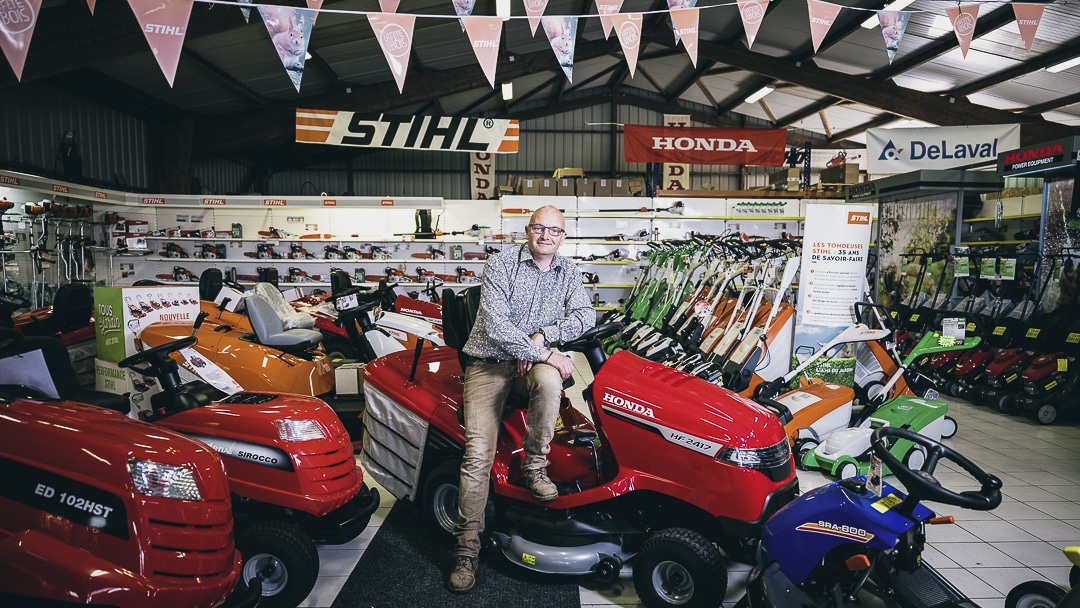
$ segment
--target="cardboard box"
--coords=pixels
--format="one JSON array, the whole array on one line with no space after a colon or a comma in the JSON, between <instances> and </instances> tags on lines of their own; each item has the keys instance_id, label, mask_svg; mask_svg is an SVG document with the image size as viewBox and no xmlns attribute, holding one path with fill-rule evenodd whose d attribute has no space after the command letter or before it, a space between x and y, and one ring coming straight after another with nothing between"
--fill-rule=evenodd
<instances>
[{"instance_id":1,"label":"cardboard box","mask_svg":"<svg viewBox=\"0 0 1080 608\"><path fill-rule=\"evenodd\" d=\"M628 179L628 185L631 196L636 196L643 195L645 186L644 179L639 177L637 177Z\"/></svg>"},{"instance_id":2,"label":"cardboard box","mask_svg":"<svg viewBox=\"0 0 1080 608\"><path fill-rule=\"evenodd\" d=\"M335 391L338 396L358 396L363 394L364 382L363 377L363 373L366 363L347 363L335 368Z\"/></svg>"},{"instance_id":3,"label":"cardboard box","mask_svg":"<svg viewBox=\"0 0 1080 608\"><path fill-rule=\"evenodd\" d=\"M602 197L608 197L612 196L612 179L605 178L595 179L593 196Z\"/></svg>"},{"instance_id":4,"label":"cardboard box","mask_svg":"<svg viewBox=\"0 0 1080 608\"><path fill-rule=\"evenodd\" d=\"M542 196L557 196L557 180L551 178L543 179L537 180L540 182L539 193Z\"/></svg>"},{"instance_id":5,"label":"cardboard box","mask_svg":"<svg viewBox=\"0 0 1080 608\"><path fill-rule=\"evenodd\" d=\"M836 167L822 169L819 175L819 181L823 184L854 184L859 183L860 172L858 163L850 163Z\"/></svg>"},{"instance_id":6,"label":"cardboard box","mask_svg":"<svg viewBox=\"0 0 1080 608\"><path fill-rule=\"evenodd\" d=\"M629 185L629 180L624 178L616 178L611 180L611 196L621 197L619 196L631 196Z\"/></svg>"},{"instance_id":7,"label":"cardboard box","mask_svg":"<svg viewBox=\"0 0 1080 608\"><path fill-rule=\"evenodd\" d=\"M526 196L531 195L540 195L540 184L541 180L535 179L523 179L522 181L521 194Z\"/></svg>"},{"instance_id":8,"label":"cardboard box","mask_svg":"<svg viewBox=\"0 0 1080 608\"><path fill-rule=\"evenodd\" d=\"M147 220L126 220L126 228L127 232L130 232L146 234L149 230Z\"/></svg>"},{"instance_id":9,"label":"cardboard box","mask_svg":"<svg viewBox=\"0 0 1080 608\"><path fill-rule=\"evenodd\" d=\"M576 179L576 196L594 196L594 179L581 177Z\"/></svg>"},{"instance_id":10,"label":"cardboard box","mask_svg":"<svg viewBox=\"0 0 1080 608\"><path fill-rule=\"evenodd\" d=\"M584 177L584 172L582 168L560 168L555 170L553 177L557 179L566 177L573 178Z\"/></svg>"},{"instance_id":11,"label":"cardboard box","mask_svg":"<svg viewBox=\"0 0 1080 608\"><path fill-rule=\"evenodd\" d=\"M573 178L561 178L556 180L556 196L576 196L576 180Z\"/></svg>"},{"instance_id":12,"label":"cardboard box","mask_svg":"<svg viewBox=\"0 0 1080 608\"><path fill-rule=\"evenodd\" d=\"M784 189L799 189L802 169L798 168L786 168L770 174L770 185Z\"/></svg>"}]
</instances>

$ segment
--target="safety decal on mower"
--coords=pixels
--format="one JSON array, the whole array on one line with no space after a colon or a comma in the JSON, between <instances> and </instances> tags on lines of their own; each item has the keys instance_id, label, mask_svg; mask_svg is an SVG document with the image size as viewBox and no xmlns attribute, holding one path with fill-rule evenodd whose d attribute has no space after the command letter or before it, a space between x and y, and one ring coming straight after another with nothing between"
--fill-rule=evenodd
<instances>
[{"instance_id":1,"label":"safety decal on mower","mask_svg":"<svg viewBox=\"0 0 1080 608\"><path fill-rule=\"evenodd\" d=\"M860 542L865 544L874 538L874 534L868 532L864 529L846 525L842 525L820 520L816 522L809 522L802 524L796 528L799 531L818 533L835 536Z\"/></svg>"},{"instance_id":2,"label":"safety decal on mower","mask_svg":"<svg viewBox=\"0 0 1080 608\"><path fill-rule=\"evenodd\" d=\"M884 513L893 508L894 508L902 503L902 499L894 494L890 494L883 497L879 500L873 503L872 507L879 512Z\"/></svg>"}]
</instances>

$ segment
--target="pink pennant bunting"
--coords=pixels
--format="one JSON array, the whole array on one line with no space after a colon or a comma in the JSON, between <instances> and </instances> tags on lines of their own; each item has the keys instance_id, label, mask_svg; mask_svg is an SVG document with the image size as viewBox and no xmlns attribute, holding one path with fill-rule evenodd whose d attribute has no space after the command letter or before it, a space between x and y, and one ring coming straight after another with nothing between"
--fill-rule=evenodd
<instances>
[{"instance_id":1,"label":"pink pennant bunting","mask_svg":"<svg viewBox=\"0 0 1080 608\"><path fill-rule=\"evenodd\" d=\"M307 8L315 11L312 20L312 26L314 26L315 21L318 16L318 10L321 9L324 0L306 0Z\"/></svg>"},{"instance_id":2,"label":"pink pennant bunting","mask_svg":"<svg viewBox=\"0 0 1080 608\"><path fill-rule=\"evenodd\" d=\"M384 13L396 13L401 0L379 0L380 7Z\"/></svg>"},{"instance_id":3,"label":"pink pennant bunting","mask_svg":"<svg viewBox=\"0 0 1080 608\"><path fill-rule=\"evenodd\" d=\"M666 0L669 12L684 9L693 8L696 6L697 0ZM672 24L675 43L678 45L680 41L679 29L672 18Z\"/></svg>"},{"instance_id":4,"label":"pink pennant bunting","mask_svg":"<svg viewBox=\"0 0 1080 608\"><path fill-rule=\"evenodd\" d=\"M18 80L20 81L31 40L40 11L41 0L4 0L0 12L3 17L0 21L0 46Z\"/></svg>"},{"instance_id":5,"label":"pink pennant bunting","mask_svg":"<svg viewBox=\"0 0 1080 608\"><path fill-rule=\"evenodd\" d=\"M240 8L243 18L244 16L245 23L250 23L250 8L246 7L242 7ZM254 0L239 0L237 1L243 4L252 4Z\"/></svg>"},{"instance_id":6,"label":"pink pennant bunting","mask_svg":"<svg viewBox=\"0 0 1080 608\"><path fill-rule=\"evenodd\" d=\"M596 5L602 28L606 39L608 39L613 29L613 22L610 15L619 13L624 0L595 0ZM634 70L631 67L631 72Z\"/></svg>"},{"instance_id":7,"label":"pink pennant bunting","mask_svg":"<svg viewBox=\"0 0 1080 608\"><path fill-rule=\"evenodd\" d=\"M698 41L699 8L691 8L671 11L670 14L674 27L680 38L695 68L698 51L697 47Z\"/></svg>"},{"instance_id":8,"label":"pink pennant bunting","mask_svg":"<svg viewBox=\"0 0 1080 608\"><path fill-rule=\"evenodd\" d=\"M475 55L492 87L495 85L495 76L502 30L502 21L501 17L481 16L468 16L462 18Z\"/></svg>"},{"instance_id":9,"label":"pink pennant bunting","mask_svg":"<svg viewBox=\"0 0 1080 608\"><path fill-rule=\"evenodd\" d=\"M898 50L910 18L911 12L905 11L878 11L877 16L887 52L890 64L891 64Z\"/></svg>"},{"instance_id":10,"label":"pink pennant bunting","mask_svg":"<svg viewBox=\"0 0 1080 608\"><path fill-rule=\"evenodd\" d=\"M632 79L635 74L636 66L640 45L642 22L642 14L638 13L630 14L612 14L610 18L615 32L621 45L629 70Z\"/></svg>"},{"instance_id":11,"label":"pink pennant bunting","mask_svg":"<svg viewBox=\"0 0 1080 608\"><path fill-rule=\"evenodd\" d=\"M1045 6L1044 4L1012 3L1012 5L1019 30L1027 51L1031 52L1033 42L1037 31L1041 21Z\"/></svg>"},{"instance_id":12,"label":"pink pennant bunting","mask_svg":"<svg viewBox=\"0 0 1080 608\"><path fill-rule=\"evenodd\" d=\"M94 12L96 4L96 0L87 0L87 3L90 11L93 16Z\"/></svg>"},{"instance_id":13,"label":"pink pennant bunting","mask_svg":"<svg viewBox=\"0 0 1080 608\"><path fill-rule=\"evenodd\" d=\"M807 0L808 4L810 25L814 51L816 53L825 37L833 24L842 6L819 0Z\"/></svg>"},{"instance_id":14,"label":"pink pennant bunting","mask_svg":"<svg viewBox=\"0 0 1080 608\"><path fill-rule=\"evenodd\" d=\"M548 39L558 61L568 79L572 84L572 77L578 20L577 16L546 16L540 19Z\"/></svg>"},{"instance_id":15,"label":"pink pennant bunting","mask_svg":"<svg viewBox=\"0 0 1080 608\"><path fill-rule=\"evenodd\" d=\"M396 81L400 92L403 91L403 86L411 53L415 15L401 14L369 14L368 19Z\"/></svg>"},{"instance_id":16,"label":"pink pennant bunting","mask_svg":"<svg viewBox=\"0 0 1080 608\"><path fill-rule=\"evenodd\" d=\"M533 37L535 35L538 27L548 4L548 0L524 0L524 4Z\"/></svg>"},{"instance_id":17,"label":"pink pennant bunting","mask_svg":"<svg viewBox=\"0 0 1080 608\"><path fill-rule=\"evenodd\" d=\"M976 24L979 8L979 4L971 4L958 7L951 7L946 9L959 43L962 52L962 56L965 58L971 42L972 37L975 31Z\"/></svg>"},{"instance_id":18,"label":"pink pennant bunting","mask_svg":"<svg viewBox=\"0 0 1080 608\"><path fill-rule=\"evenodd\" d=\"M738 0L739 9L748 43L748 48L752 47L754 41L766 11L769 0Z\"/></svg>"},{"instance_id":19,"label":"pink pennant bunting","mask_svg":"<svg viewBox=\"0 0 1080 608\"><path fill-rule=\"evenodd\" d=\"M285 68L287 74L299 93L312 29L316 15L313 10L281 6L259 6L258 10L269 33L275 49Z\"/></svg>"},{"instance_id":20,"label":"pink pennant bunting","mask_svg":"<svg viewBox=\"0 0 1080 608\"><path fill-rule=\"evenodd\" d=\"M181 51L186 34L186 30L194 0L129 0L130 5L150 46L152 51L170 86L173 85Z\"/></svg>"}]
</instances>

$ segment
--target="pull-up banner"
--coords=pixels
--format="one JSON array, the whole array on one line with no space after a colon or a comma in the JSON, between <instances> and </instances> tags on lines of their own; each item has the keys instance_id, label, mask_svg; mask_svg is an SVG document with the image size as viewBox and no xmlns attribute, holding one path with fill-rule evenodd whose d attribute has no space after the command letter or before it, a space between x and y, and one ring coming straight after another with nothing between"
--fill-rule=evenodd
<instances>
[{"instance_id":1,"label":"pull-up banner","mask_svg":"<svg viewBox=\"0 0 1080 608\"><path fill-rule=\"evenodd\" d=\"M518 153L519 125L517 120L481 118L410 116L380 114L368 114L330 110L296 109L296 142L371 148L389 148L460 152Z\"/></svg>"},{"instance_id":2,"label":"pull-up banner","mask_svg":"<svg viewBox=\"0 0 1080 608\"><path fill-rule=\"evenodd\" d=\"M627 125L624 128L624 157L627 162L652 162L721 165L783 166L788 132L784 129L745 129L681 128Z\"/></svg>"}]
</instances>

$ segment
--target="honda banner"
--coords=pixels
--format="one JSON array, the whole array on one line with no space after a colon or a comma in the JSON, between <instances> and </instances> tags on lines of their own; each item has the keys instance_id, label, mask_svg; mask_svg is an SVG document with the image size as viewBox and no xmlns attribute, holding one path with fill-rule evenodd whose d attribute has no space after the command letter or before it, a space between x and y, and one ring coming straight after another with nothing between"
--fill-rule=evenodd
<instances>
[{"instance_id":1,"label":"honda banner","mask_svg":"<svg viewBox=\"0 0 1080 608\"><path fill-rule=\"evenodd\" d=\"M718 165L738 165L783 166L788 132L784 129L745 129L679 128L632 125L625 125L624 130L624 157L627 162L661 162Z\"/></svg>"},{"instance_id":2,"label":"honda banner","mask_svg":"<svg viewBox=\"0 0 1080 608\"><path fill-rule=\"evenodd\" d=\"M970 165L983 161L995 161L1000 151L1018 148L1020 143L1020 125L981 125L961 127L939 127L908 129L867 129L867 168L870 173L896 174L923 169L942 169Z\"/></svg>"},{"instance_id":3,"label":"honda banner","mask_svg":"<svg viewBox=\"0 0 1080 608\"><path fill-rule=\"evenodd\" d=\"M494 165L494 156L489 153L472 153L470 157L470 191L472 200L491 200L495 198Z\"/></svg>"},{"instance_id":4,"label":"honda banner","mask_svg":"<svg viewBox=\"0 0 1080 608\"><path fill-rule=\"evenodd\" d=\"M356 113L344 111L305 109L296 109L296 142L374 148L393 148L438 151L506 153L518 153L518 120L480 118L413 116Z\"/></svg>"}]
</instances>

